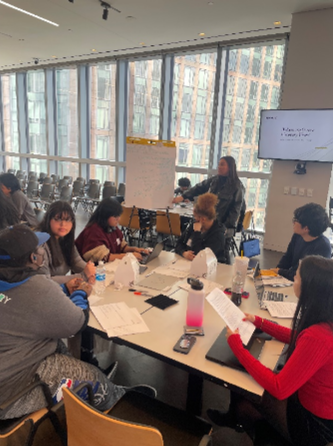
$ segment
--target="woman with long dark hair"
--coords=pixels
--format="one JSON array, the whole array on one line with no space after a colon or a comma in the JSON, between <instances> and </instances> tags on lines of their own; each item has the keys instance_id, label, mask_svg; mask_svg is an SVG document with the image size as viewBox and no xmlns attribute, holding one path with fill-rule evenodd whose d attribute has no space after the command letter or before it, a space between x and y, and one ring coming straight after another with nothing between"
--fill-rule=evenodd
<instances>
[{"instance_id":1,"label":"woman with long dark hair","mask_svg":"<svg viewBox=\"0 0 333 446\"><path fill-rule=\"evenodd\" d=\"M324 258L320 256L310 256L301 260L294 281L294 291L299 300L293 320L291 329L285 328L257 316L246 315L246 320L250 321L258 328L282 342L289 344L286 364L278 374L265 367L250 354L243 346L239 334L228 329L227 334L229 345L240 362L259 384L268 392L270 397L263 398L263 403L256 406L258 418L263 417L287 437L289 437L294 445L309 446L324 446L328 443L333 441L333 383L332 379L333 369L333 260ZM239 420L241 424L246 424L246 414L242 410L244 420ZM216 411L210 411L211 418L217 415ZM251 414L253 419L254 412L250 410L247 414Z\"/></svg>"},{"instance_id":2,"label":"woman with long dark hair","mask_svg":"<svg viewBox=\"0 0 333 446\"><path fill-rule=\"evenodd\" d=\"M224 230L220 225L216 219L216 208L217 199L216 195L207 192L206 194L200 195L194 208L193 212L195 221L186 228L179 239L176 246L176 253L181 255L188 260L193 260L198 252L206 248L210 248L214 253L218 261L222 263L225 262L224 245Z\"/></svg>"},{"instance_id":3,"label":"woman with long dark hair","mask_svg":"<svg viewBox=\"0 0 333 446\"><path fill-rule=\"evenodd\" d=\"M19 223L20 222L17 210L16 208L10 199L10 198L6 197L0 188L0 230L4 229L8 226L11 226Z\"/></svg>"},{"instance_id":4,"label":"woman with long dark hair","mask_svg":"<svg viewBox=\"0 0 333 446\"><path fill-rule=\"evenodd\" d=\"M106 262L110 262L114 260L123 258L127 253L131 252L140 260L142 259L141 252L148 253L148 251L142 248L128 246L119 227L118 229L119 218L122 212L122 207L119 202L112 198L105 198L100 203L92 215L85 228L78 237L75 242L77 248L82 257L87 261L90 260L94 262L101 260Z\"/></svg>"},{"instance_id":5,"label":"woman with long dark hair","mask_svg":"<svg viewBox=\"0 0 333 446\"><path fill-rule=\"evenodd\" d=\"M244 187L238 176L234 158L230 156L224 156L219 160L218 169L218 174L207 179L191 188L180 196L174 198L173 203L179 203L185 200L193 201L194 198L208 192L215 194L218 199L216 207L217 215L217 219L221 226L225 226L225 254L227 263L230 263L229 252L231 239L234 234L241 211L245 211L244 195L245 191Z\"/></svg>"},{"instance_id":6,"label":"woman with long dark hair","mask_svg":"<svg viewBox=\"0 0 333 446\"><path fill-rule=\"evenodd\" d=\"M44 268L46 272L50 274L53 279L59 283L64 283L73 278L73 275L69 276L66 274L70 271L77 274L81 278L81 272L90 283L94 283L95 273L95 267L91 262L87 263L81 258L74 244L75 232L75 218L73 210L69 203L62 201L56 201L51 204L38 228L39 231L48 233L51 237L44 246L46 251Z\"/></svg>"},{"instance_id":7,"label":"woman with long dark hair","mask_svg":"<svg viewBox=\"0 0 333 446\"><path fill-rule=\"evenodd\" d=\"M13 174L9 173L4 173L0 175L0 186L3 193L8 197L10 197L17 210L19 219L27 222L30 226L35 227L38 225L38 222L34 211L29 200L25 194L21 191L21 187L19 181Z\"/></svg>"}]
</instances>

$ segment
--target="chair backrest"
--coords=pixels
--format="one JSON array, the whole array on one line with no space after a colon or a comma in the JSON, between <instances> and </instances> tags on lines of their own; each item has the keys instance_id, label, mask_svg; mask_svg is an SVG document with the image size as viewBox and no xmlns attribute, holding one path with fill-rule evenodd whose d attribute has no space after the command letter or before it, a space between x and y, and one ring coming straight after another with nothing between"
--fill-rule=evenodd
<instances>
[{"instance_id":1,"label":"chair backrest","mask_svg":"<svg viewBox=\"0 0 333 446\"><path fill-rule=\"evenodd\" d=\"M128 422L104 414L94 409L67 388L63 388L63 392L65 408L68 439L68 446L87 446L96 445L105 446L113 444L119 446L163 446L163 439L161 433L156 429L152 427ZM112 442L109 441L112 437Z\"/></svg>"},{"instance_id":2,"label":"chair backrest","mask_svg":"<svg viewBox=\"0 0 333 446\"><path fill-rule=\"evenodd\" d=\"M55 174L51 174L50 179L51 177L51 182L54 184L58 182L59 178L59 175Z\"/></svg>"},{"instance_id":3,"label":"chair backrest","mask_svg":"<svg viewBox=\"0 0 333 446\"><path fill-rule=\"evenodd\" d=\"M15 175L16 170L14 169L9 169L8 168L7 173L11 173L11 174Z\"/></svg>"},{"instance_id":4,"label":"chair backrest","mask_svg":"<svg viewBox=\"0 0 333 446\"><path fill-rule=\"evenodd\" d=\"M88 189L86 193L87 197L93 199L99 199L100 193L100 184L98 183L90 183L88 187Z\"/></svg>"},{"instance_id":5,"label":"chair backrest","mask_svg":"<svg viewBox=\"0 0 333 446\"><path fill-rule=\"evenodd\" d=\"M88 181L88 185L89 184L95 183L100 184L100 180L98 179L89 179Z\"/></svg>"},{"instance_id":6,"label":"chair backrest","mask_svg":"<svg viewBox=\"0 0 333 446\"><path fill-rule=\"evenodd\" d=\"M19 176L17 175L22 175L24 177L26 175L26 171L24 170L17 170L16 175L17 178Z\"/></svg>"},{"instance_id":7,"label":"chair backrest","mask_svg":"<svg viewBox=\"0 0 333 446\"><path fill-rule=\"evenodd\" d=\"M34 208L34 210L38 223L41 223L44 217L45 213L42 209L38 208Z\"/></svg>"},{"instance_id":8,"label":"chair backrest","mask_svg":"<svg viewBox=\"0 0 333 446\"><path fill-rule=\"evenodd\" d=\"M124 227L128 227L134 229L140 229L140 222L137 208L134 207L134 209L131 207L126 207L122 205L123 212L122 213L119 220L119 225ZM131 217L132 214L132 219Z\"/></svg>"},{"instance_id":9,"label":"chair backrest","mask_svg":"<svg viewBox=\"0 0 333 446\"><path fill-rule=\"evenodd\" d=\"M105 181L103 186L105 187L106 186L115 186L115 182L113 181Z\"/></svg>"},{"instance_id":10,"label":"chair backrest","mask_svg":"<svg viewBox=\"0 0 333 446\"><path fill-rule=\"evenodd\" d=\"M40 172L39 176L38 181L42 182L44 179L45 178L47 177L47 174L42 172ZM29 180L30 178L30 171L29 173Z\"/></svg>"},{"instance_id":11,"label":"chair backrest","mask_svg":"<svg viewBox=\"0 0 333 446\"><path fill-rule=\"evenodd\" d=\"M53 181L54 180L50 177L47 177L47 176L43 178L43 184L54 184Z\"/></svg>"},{"instance_id":12,"label":"chair backrest","mask_svg":"<svg viewBox=\"0 0 333 446\"><path fill-rule=\"evenodd\" d=\"M26 194L27 192L28 197L36 197L38 194L38 182L34 180L29 180L27 187Z\"/></svg>"},{"instance_id":13,"label":"chair backrest","mask_svg":"<svg viewBox=\"0 0 333 446\"><path fill-rule=\"evenodd\" d=\"M73 183L73 196L81 196L83 193L83 188L84 184L83 182L79 180L75 180Z\"/></svg>"},{"instance_id":14,"label":"chair backrest","mask_svg":"<svg viewBox=\"0 0 333 446\"><path fill-rule=\"evenodd\" d=\"M105 198L112 197L116 195L116 187L111 185L108 185L103 187L102 195L103 199Z\"/></svg>"},{"instance_id":15,"label":"chair backrest","mask_svg":"<svg viewBox=\"0 0 333 446\"><path fill-rule=\"evenodd\" d=\"M62 178L68 180L68 182L70 185L73 181L73 177L71 176L65 176Z\"/></svg>"},{"instance_id":16,"label":"chair backrest","mask_svg":"<svg viewBox=\"0 0 333 446\"><path fill-rule=\"evenodd\" d=\"M58 185L58 190L60 191L63 187L68 185L69 184L69 180L68 179L64 177L63 179L59 180Z\"/></svg>"},{"instance_id":17,"label":"chair backrest","mask_svg":"<svg viewBox=\"0 0 333 446\"><path fill-rule=\"evenodd\" d=\"M253 212L254 211L250 210L246 212L243 219L243 230L247 230L250 227L252 219L253 213Z\"/></svg>"},{"instance_id":18,"label":"chair backrest","mask_svg":"<svg viewBox=\"0 0 333 446\"><path fill-rule=\"evenodd\" d=\"M118 188L117 195L124 196L125 196L125 191L126 187L125 183L119 183Z\"/></svg>"},{"instance_id":19,"label":"chair backrest","mask_svg":"<svg viewBox=\"0 0 333 446\"><path fill-rule=\"evenodd\" d=\"M166 212L161 211L157 211L156 216L156 232L158 233L167 234L171 234L175 236L180 236L181 234L181 226L180 215L175 213L169 213L169 219ZM170 225L171 227L171 232L170 229Z\"/></svg>"},{"instance_id":20,"label":"chair backrest","mask_svg":"<svg viewBox=\"0 0 333 446\"><path fill-rule=\"evenodd\" d=\"M66 185L61 188L59 200L64 201L71 202L72 196L72 186L68 185Z\"/></svg>"},{"instance_id":21,"label":"chair backrest","mask_svg":"<svg viewBox=\"0 0 333 446\"><path fill-rule=\"evenodd\" d=\"M54 185L49 183L43 183L40 193L40 198L45 199L46 197L48 200L53 193L54 191Z\"/></svg>"}]
</instances>

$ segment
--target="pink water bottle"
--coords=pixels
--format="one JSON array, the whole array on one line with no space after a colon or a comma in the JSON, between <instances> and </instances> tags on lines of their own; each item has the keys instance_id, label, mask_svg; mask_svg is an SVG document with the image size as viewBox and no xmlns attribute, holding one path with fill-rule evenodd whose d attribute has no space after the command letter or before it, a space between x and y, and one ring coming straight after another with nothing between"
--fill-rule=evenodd
<instances>
[{"instance_id":1,"label":"pink water bottle","mask_svg":"<svg viewBox=\"0 0 333 446\"><path fill-rule=\"evenodd\" d=\"M186 325L194 327L201 327L203 322L204 308L205 294L203 288L203 284L200 280L192 278L188 278L187 281L191 287L191 288L188 294L187 308L186 319Z\"/></svg>"}]
</instances>

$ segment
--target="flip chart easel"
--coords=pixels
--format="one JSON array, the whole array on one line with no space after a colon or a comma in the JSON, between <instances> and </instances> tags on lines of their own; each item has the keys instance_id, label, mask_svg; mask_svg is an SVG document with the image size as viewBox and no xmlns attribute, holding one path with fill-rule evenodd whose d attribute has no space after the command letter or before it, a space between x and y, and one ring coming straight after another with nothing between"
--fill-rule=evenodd
<instances>
[{"instance_id":1,"label":"flip chart easel","mask_svg":"<svg viewBox=\"0 0 333 446\"><path fill-rule=\"evenodd\" d=\"M155 209L157 208L166 209L172 205L172 201L174 194L174 187L176 152L176 147L175 142L162 140L151 140L131 137L127 137L127 147L126 186L126 196L125 198L126 206L135 206L142 209Z\"/></svg>"}]
</instances>

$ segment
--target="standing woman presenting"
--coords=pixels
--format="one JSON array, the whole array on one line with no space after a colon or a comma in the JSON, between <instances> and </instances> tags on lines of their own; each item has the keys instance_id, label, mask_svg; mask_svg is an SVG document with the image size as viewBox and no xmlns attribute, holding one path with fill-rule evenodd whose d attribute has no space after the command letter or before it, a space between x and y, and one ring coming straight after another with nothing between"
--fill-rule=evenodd
<instances>
[{"instance_id":1,"label":"standing woman presenting","mask_svg":"<svg viewBox=\"0 0 333 446\"><path fill-rule=\"evenodd\" d=\"M217 196L218 200L216 207L217 219L221 226L226 227L226 240L225 253L227 257L227 264L228 260L229 245L231 238L234 234L239 216L243 205L245 189L237 174L236 165L234 158L230 156L225 156L220 159L218 166L218 174L203 181L182 194L182 195L173 199L174 204L187 200L193 201L195 196L199 196L207 192L213 193Z\"/></svg>"}]
</instances>

